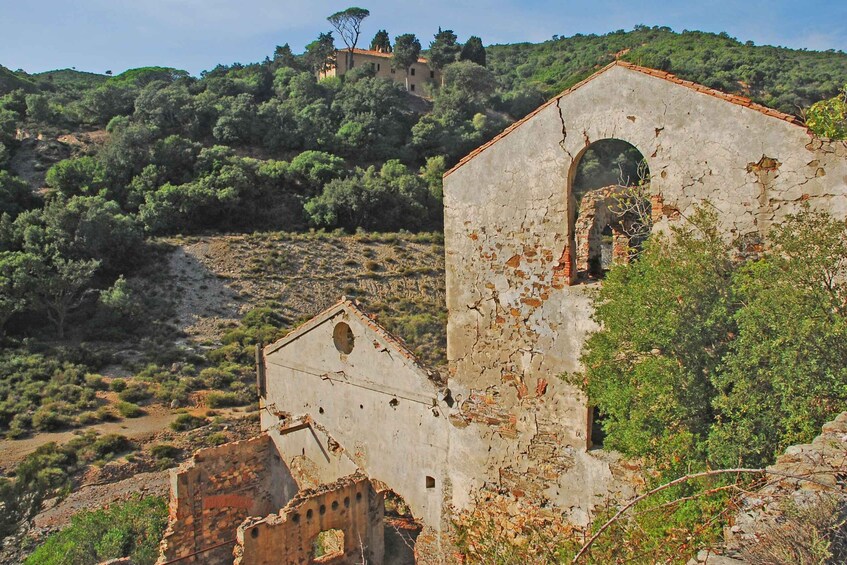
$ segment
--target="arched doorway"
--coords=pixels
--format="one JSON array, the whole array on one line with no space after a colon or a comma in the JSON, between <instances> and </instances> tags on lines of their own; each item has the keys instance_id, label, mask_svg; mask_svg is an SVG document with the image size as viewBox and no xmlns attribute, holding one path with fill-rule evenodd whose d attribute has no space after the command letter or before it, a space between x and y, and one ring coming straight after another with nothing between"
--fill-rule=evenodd
<instances>
[{"instance_id":1,"label":"arched doorway","mask_svg":"<svg viewBox=\"0 0 847 565\"><path fill-rule=\"evenodd\" d=\"M410 508L400 495L393 491L389 490L384 493L385 508L384 515L384 565L415 565L415 549L417 538L423 527L419 520L413 516Z\"/></svg>"},{"instance_id":2,"label":"arched doorway","mask_svg":"<svg viewBox=\"0 0 847 565\"><path fill-rule=\"evenodd\" d=\"M639 150L628 142L616 139L603 139L588 146L576 160L570 176L570 245L574 251L576 276L575 283L601 279L614 263L628 261L647 237L652 226L650 203L650 173L646 160Z\"/></svg>"}]
</instances>

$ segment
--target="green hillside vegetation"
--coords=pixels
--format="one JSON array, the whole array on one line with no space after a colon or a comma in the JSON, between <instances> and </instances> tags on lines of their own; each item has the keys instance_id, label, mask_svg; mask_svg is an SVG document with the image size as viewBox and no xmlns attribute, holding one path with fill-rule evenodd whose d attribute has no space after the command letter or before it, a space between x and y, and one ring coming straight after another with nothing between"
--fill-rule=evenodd
<instances>
[{"instance_id":1,"label":"green hillside vegetation","mask_svg":"<svg viewBox=\"0 0 847 565\"><path fill-rule=\"evenodd\" d=\"M61 69L30 75L31 79L37 83L41 89L46 90L61 89L82 90L94 88L106 81L108 77L100 74L80 71L73 69Z\"/></svg>"},{"instance_id":2,"label":"green hillside vegetation","mask_svg":"<svg viewBox=\"0 0 847 565\"><path fill-rule=\"evenodd\" d=\"M839 51L820 52L769 46L757 46L750 42L743 43L725 33L717 34L694 31L673 32L670 28L638 26L628 33L622 30L602 35L578 35L554 39L540 44L493 45L487 48L488 67L498 79L506 98L517 100L537 92L541 98L548 98L571 86L614 60L617 54L622 60L648 67L668 71L681 77L725 92L740 94L762 104L792 114L797 114L817 101L834 96L847 81L847 54Z\"/></svg>"},{"instance_id":3,"label":"green hillside vegetation","mask_svg":"<svg viewBox=\"0 0 847 565\"><path fill-rule=\"evenodd\" d=\"M22 90L25 92L34 92L39 88L28 78L23 77L1 65L0 66L0 96L16 90Z\"/></svg>"}]
</instances>

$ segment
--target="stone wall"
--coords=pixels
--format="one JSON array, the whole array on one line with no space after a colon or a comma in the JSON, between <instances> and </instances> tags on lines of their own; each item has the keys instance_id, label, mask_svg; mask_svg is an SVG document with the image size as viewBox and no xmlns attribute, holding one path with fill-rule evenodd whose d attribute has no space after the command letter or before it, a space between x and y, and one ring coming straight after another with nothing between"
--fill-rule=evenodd
<instances>
[{"instance_id":1,"label":"stone wall","mask_svg":"<svg viewBox=\"0 0 847 565\"><path fill-rule=\"evenodd\" d=\"M371 563L378 564L383 562L383 531L384 503L382 493L376 491L365 476L355 475L321 487L302 491L277 514L249 520L238 528L234 565L298 565L308 563L336 564L359 563ZM343 544L335 549L339 550L320 557L315 556L315 541L319 534L330 530L343 531Z\"/></svg>"},{"instance_id":2,"label":"stone wall","mask_svg":"<svg viewBox=\"0 0 847 565\"><path fill-rule=\"evenodd\" d=\"M232 552L236 537L236 528L249 516L264 516L283 506L297 490L297 485L285 471L273 443L266 434L255 438L198 451L191 460L171 472L170 516L168 528L162 541L159 564L182 558L181 563L200 563L212 565L232 563Z\"/></svg>"},{"instance_id":3,"label":"stone wall","mask_svg":"<svg viewBox=\"0 0 847 565\"><path fill-rule=\"evenodd\" d=\"M622 473L590 446L588 402L577 389L564 384L558 375L580 369L579 358L586 335L597 327L592 319L591 285L576 284L573 179L581 155L595 140L618 139L629 142L644 155L650 170L652 210L657 230L688 217L696 205L706 202L717 211L720 227L727 239L763 237L771 226L806 204L840 218L847 216L847 143L815 139L791 117L656 71L615 64L547 104L490 143L480 148L445 175L445 230L450 388L466 417L450 418L457 426L450 435L450 473L454 503L460 510L473 502L469 494L482 488L526 491L529 485L536 496L570 512L575 521L584 521L598 497L624 495L628 487L617 480Z\"/></svg>"},{"instance_id":4,"label":"stone wall","mask_svg":"<svg viewBox=\"0 0 847 565\"><path fill-rule=\"evenodd\" d=\"M843 412L835 420L824 425L821 433L809 444L791 446L767 469L766 486L752 494L743 497L733 525L727 530L727 546L730 551L752 563L768 559L760 552L786 539L790 539L792 532L785 530L804 530L815 521L815 514L822 511L830 515L833 523L847 518L847 412ZM847 530L841 522L841 553L839 559L847 559ZM800 536L808 536L811 543L811 532L802 532Z\"/></svg>"}]
</instances>

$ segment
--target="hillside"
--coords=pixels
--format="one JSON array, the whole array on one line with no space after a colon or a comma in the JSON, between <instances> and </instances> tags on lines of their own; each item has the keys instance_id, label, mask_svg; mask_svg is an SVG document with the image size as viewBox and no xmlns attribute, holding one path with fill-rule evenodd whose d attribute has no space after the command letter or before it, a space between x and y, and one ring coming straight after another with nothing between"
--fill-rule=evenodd
<instances>
[{"instance_id":1,"label":"hillside","mask_svg":"<svg viewBox=\"0 0 847 565\"><path fill-rule=\"evenodd\" d=\"M579 35L559 38L537 44L524 43L491 46L487 48L488 64L504 91L514 93L538 90L546 99L581 80L617 57L636 64L671 72L681 77L725 92L743 95L767 106L789 113L797 114L816 101L834 96L847 82L847 53L833 51L821 52L770 46L759 46L735 39L724 33L718 34L695 31L673 32L670 28L638 26L628 33L622 30L602 35Z\"/></svg>"},{"instance_id":2,"label":"hillside","mask_svg":"<svg viewBox=\"0 0 847 565\"><path fill-rule=\"evenodd\" d=\"M17 73L13 72L0 64L0 96L19 89L28 92L35 92L38 88L34 83L26 78L22 77Z\"/></svg>"}]
</instances>

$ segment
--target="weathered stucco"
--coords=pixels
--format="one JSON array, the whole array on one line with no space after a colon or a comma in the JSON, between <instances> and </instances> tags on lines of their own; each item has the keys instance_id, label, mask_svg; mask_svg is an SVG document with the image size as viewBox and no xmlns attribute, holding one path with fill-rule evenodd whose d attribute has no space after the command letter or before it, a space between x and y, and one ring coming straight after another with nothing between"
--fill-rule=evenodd
<instances>
[{"instance_id":1,"label":"weathered stucco","mask_svg":"<svg viewBox=\"0 0 847 565\"><path fill-rule=\"evenodd\" d=\"M442 526L444 501L449 491L447 469L449 400L445 401L445 390L431 375L421 368L405 347L366 316L352 302L342 301L264 351L266 395L262 400L262 428L268 430L283 453L304 455L315 464L316 482L330 482L350 472L349 463L340 467L330 454L344 452L346 459L370 478L386 485L404 499L414 516L439 533ZM329 444L316 441L314 434L281 434L277 429L307 417L314 427L325 431L331 440ZM348 324L353 337L352 348L347 354L335 347L334 333L339 324Z\"/></svg>"},{"instance_id":2,"label":"weathered stucco","mask_svg":"<svg viewBox=\"0 0 847 565\"><path fill-rule=\"evenodd\" d=\"M847 143L817 140L789 117L681 80L663 73L615 63L554 100L464 160L444 177L449 357L453 396L475 406L480 395L487 399L486 410L496 412L512 424L506 434L500 424L477 419L451 434L450 465L455 504L460 508L472 501L465 494L483 486L532 494L572 512L575 520L584 521L597 495L612 494L624 485L612 479L622 471L601 452L587 450L587 405L579 391L563 384L558 375L579 369L579 355L586 335L596 327L591 318L590 287L584 284L571 286L574 262L572 181L581 155L592 142L611 138L629 142L645 156L650 171L653 208L657 230L691 213L695 205L707 200L717 211L721 228L728 238L765 234L770 226L805 203L841 218L847 215ZM558 461L547 474L542 470L551 464L550 448ZM544 395L533 394L542 380L547 385ZM511 485L513 475L530 484ZM540 444L551 434L557 441Z\"/></svg>"}]
</instances>

